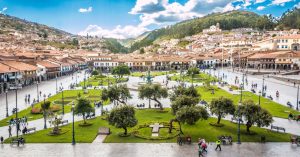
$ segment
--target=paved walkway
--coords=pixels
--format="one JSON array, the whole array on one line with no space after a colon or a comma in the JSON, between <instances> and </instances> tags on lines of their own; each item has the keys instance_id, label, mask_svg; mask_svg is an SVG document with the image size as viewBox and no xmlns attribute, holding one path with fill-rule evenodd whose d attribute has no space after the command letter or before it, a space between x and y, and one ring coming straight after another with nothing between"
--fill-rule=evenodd
<instances>
[{"instance_id":1,"label":"paved walkway","mask_svg":"<svg viewBox=\"0 0 300 157\"><path fill-rule=\"evenodd\" d=\"M1 157L12 157L10 156L19 157L39 156L52 157L69 157L73 156L80 157L198 157L198 148L197 144L187 145L180 146L174 143L161 143L157 144L135 143L118 144L116 143L107 144L103 143L89 144L77 144L73 147L70 142L70 144L26 144L25 146L17 148L18 147L7 145L0 145L0 151ZM299 156L300 151L300 147L298 147L289 143L267 143L263 144L259 143L243 143L240 145L234 144L231 146L222 146L222 151L214 151L215 144L208 144L208 153L203 156L210 157L284 157L286 156L295 157Z\"/></svg>"}]
</instances>

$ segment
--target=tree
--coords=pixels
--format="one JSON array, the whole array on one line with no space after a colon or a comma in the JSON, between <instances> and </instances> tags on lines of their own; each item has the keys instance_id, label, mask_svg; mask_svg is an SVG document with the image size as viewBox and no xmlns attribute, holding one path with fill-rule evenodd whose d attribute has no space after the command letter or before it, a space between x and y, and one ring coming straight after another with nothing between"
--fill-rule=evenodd
<instances>
[{"instance_id":1,"label":"tree","mask_svg":"<svg viewBox=\"0 0 300 157\"><path fill-rule=\"evenodd\" d=\"M113 108L109 115L108 117L108 121L110 125L113 125L118 128L123 128L124 130L124 135L127 135L127 127L133 127L137 124L137 120L135 116L135 112L134 107L125 105L119 107Z\"/></svg>"},{"instance_id":2,"label":"tree","mask_svg":"<svg viewBox=\"0 0 300 157\"><path fill-rule=\"evenodd\" d=\"M176 112L176 118L179 122L186 123L190 125L194 125L199 119L208 119L209 115L209 114L205 108L200 106L185 106L181 108Z\"/></svg>"},{"instance_id":3,"label":"tree","mask_svg":"<svg viewBox=\"0 0 300 157\"><path fill-rule=\"evenodd\" d=\"M234 114L235 112L235 107L232 100L227 98L221 97L217 99L214 99L212 100L210 105L209 106L211 113L217 116L218 119L217 124L220 124L221 118L228 114Z\"/></svg>"},{"instance_id":4,"label":"tree","mask_svg":"<svg viewBox=\"0 0 300 157\"><path fill-rule=\"evenodd\" d=\"M200 98L201 96L196 89L195 87L194 89L194 86L187 87L187 88L183 86L178 86L173 92L173 93L170 98L173 101L178 97L182 95L190 96L196 98Z\"/></svg>"},{"instance_id":5,"label":"tree","mask_svg":"<svg viewBox=\"0 0 300 157\"><path fill-rule=\"evenodd\" d=\"M196 67L192 67L188 69L187 74L187 75L191 76L192 82L193 85L193 80L195 75L200 73L199 69Z\"/></svg>"},{"instance_id":6,"label":"tree","mask_svg":"<svg viewBox=\"0 0 300 157\"><path fill-rule=\"evenodd\" d=\"M91 74L91 75L95 76L100 74L99 73L97 70L93 70Z\"/></svg>"},{"instance_id":7,"label":"tree","mask_svg":"<svg viewBox=\"0 0 300 157\"><path fill-rule=\"evenodd\" d=\"M127 85L115 85L111 86L111 87L107 89L103 89L102 96L102 100L106 101L107 100L113 101L117 101L117 103L120 103L125 104L125 101L130 98L131 98L130 92L128 88L127 89Z\"/></svg>"},{"instance_id":8,"label":"tree","mask_svg":"<svg viewBox=\"0 0 300 157\"><path fill-rule=\"evenodd\" d=\"M76 105L74 109L74 113L77 115L82 116L84 121L84 124L86 124L86 115L92 112L95 112L95 110L90 103L91 102L87 99L83 98L79 98Z\"/></svg>"},{"instance_id":9,"label":"tree","mask_svg":"<svg viewBox=\"0 0 300 157\"><path fill-rule=\"evenodd\" d=\"M189 107L194 106L199 103L199 98L195 97L193 97L185 95L180 95L182 96L176 97L176 98L173 102L172 100L171 106L173 115L174 114L176 114L179 109L186 106Z\"/></svg>"},{"instance_id":10,"label":"tree","mask_svg":"<svg viewBox=\"0 0 300 157\"><path fill-rule=\"evenodd\" d=\"M112 73L113 75L117 75L118 77L117 83L119 79L123 78L124 75L130 75L130 70L128 66L124 65L120 65L118 66L114 68L113 67Z\"/></svg>"},{"instance_id":11,"label":"tree","mask_svg":"<svg viewBox=\"0 0 300 157\"><path fill-rule=\"evenodd\" d=\"M238 106L238 110L237 111L241 114L236 116L244 116L247 122L246 124L247 132L250 133L250 127L255 124L259 127L269 126L273 121L272 116L268 111L255 104L252 100L246 100L248 101L244 101L242 105Z\"/></svg>"},{"instance_id":12,"label":"tree","mask_svg":"<svg viewBox=\"0 0 300 157\"><path fill-rule=\"evenodd\" d=\"M47 124L46 126L47 121L46 123L47 115L49 114L51 102L50 101L46 101L41 104L41 108L43 112L44 124L44 129L47 129Z\"/></svg>"},{"instance_id":13,"label":"tree","mask_svg":"<svg viewBox=\"0 0 300 157\"><path fill-rule=\"evenodd\" d=\"M144 54L145 52L144 48L141 48L140 50L140 54Z\"/></svg>"},{"instance_id":14,"label":"tree","mask_svg":"<svg viewBox=\"0 0 300 157\"><path fill-rule=\"evenodd\" d=\"M158 103L160 107L161 110L163 110L163 108L162 103L158 100L162 98L167 98L168 96L168 90L166 88L162 88L162 86L158 84L145 84L147 85L143 85L138 88L139 93L139 97L140 99L144 99L146 98L154 101Z\"/></svg>"}]
</instances>

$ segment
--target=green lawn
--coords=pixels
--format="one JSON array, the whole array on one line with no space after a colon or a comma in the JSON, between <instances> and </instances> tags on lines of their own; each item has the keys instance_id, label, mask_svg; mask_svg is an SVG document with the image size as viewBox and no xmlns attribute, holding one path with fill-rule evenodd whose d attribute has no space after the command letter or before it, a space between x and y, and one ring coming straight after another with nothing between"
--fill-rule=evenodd
<instances>
[{"instance_id":1,"label":"green lawn","mask_svg":"<svg viewBox=\"0 0 300 157\"><path fill-rule=\"evenodd\" d=\"M94 105L93 102L95 101L99 101L101 96L101 90L88 90L88 93L86 94L83 93L83 90L65 90L64 93L64 105L65 113L69 113L71 110L71 106L73 101L77 99L78 93L82 94L80 95L84 97L85 97L91 101L92 105ZM43 116L42 114L32 114L31 111L31 107L28 107L28 108L19 112L18 113L18 117L21 117L26 116L28 119L28 121L39 119L44 117ZM51 107L52 105L56 105L60 106L60 111L57 112L60 113L62 112L62 93L59 93L45 100L51 102ZM15 114L14 114L0 121L0 127L8 125L7 120L8 122L11 118L15 118ZM34 105L34 108L40 108L42 102L38 103ZM105 104L109 104L109 101L107 101L103 103Z\"/></svg>"},{"instance_id":2,"label":"green lawn","mask_svg":"<svg viewBox=\"0 0 300 157\"><path fill-rule=\"evenodd\" d=\"M262 97L261 98L261 106L270 112L274 117L278 117L287 119L288 117L289 112L291 112L295 114L300 114L300 112L297 111L286 106L284 106L269 99ZM215 94L211 94L211 91L204 87L198 87L197 89L198 91L201 95L201 99L206 101L210 103L213 98L218 98L222 96L233 100L235 105L237 105L240 99L240 95L234 95L222 89L220 89L215 87ZM252 100L256 103L258 103L260 97L250 92L243 92L243 96L242 99L244 100L248 100L248 99Z\"/></svg>"},{"instance_id":3,"label":"green lawn","mask_svg":"<svg viewBox=\"0 0 300 157\"><path fill-rule=\"evenodd\" d=\"M109 143L157 143L172 142L176 142L176 139L164 140L148 140L137 138L132 135L128 137L119 137L118 133L123 131L123 129L118 129L113 126L110 126L107 121L100 119L102 118L96 117L98 118L89 121L89 123L93 123L93 125L88 127L82 127L78 126L79 121L75 123L76 134L76 142L83 143L91 143L95 138L97 134L98 129L103 126L110 127L112 134L107 137L104 142ZM183 124L183 132L187 135L192 136L192 139L195 143L199 137L204 138L208 141L213 142L216 140L217 136L224 135L231 135L236 142L237 125L228 121L222 120L221 123L225 125L222 127L215 127L210 125L209 123L218 121L214 118L209 118L208 120L198 121L195 125L191 125ZM266 136L266 141L271 142L288 142L290 139L290 134L280 133L275 132L260 128L255 127L251 127L251 131L253 134L248 134L244 131L246 130L244 124L241 127L241 140L244 142L259 142L261 136ZM24 136L27 143L71 143L72 135L71 124L67 125L68 126L61 127L65 134L56 136L52 136L48 135L50 129L39 131L35 133ZM170 113L170 109L167 109L168 112L159 112L159 110L151 109L147 109L143 110L136 110L136 116L138 119L138 124L144 124L148 122L168 122L174 116ZM131 132L134 128L131 128L127 131ZM9 142L10 138L4 141ZM150 131L150 129L146 130L143 131Z\"/></svg>"},{"instance_id":4,"label":"green lawn","mask_svg":"<svg viewBox=\"0 0 300 157\"><path fill-rule=\"evenodd\" d=\"M169 72L163 71L150 71L150 75L154 77L157 76L159 76L169 74L174 74L178 72L174 71L167 71ZM131 73L131 76L138 77L146 76L148 75L148 71L144 72L135 72Z\"/></svg>"},{"instance_id":5,"label":"green lawn","mask_svg":"<svg viewBox=\"0 0 300 157\"><path fill-rule=\"evenodd\" d=\"M217 78L214 77L204 73L199 73L201 74L196 74L193 79L194 84L195 83L199 83L204 82L208 80L211 82L213 81L217 81ZM192 77L190 76L184 75L182 78L186 83L187 82L192 82ZM179 81L181 78L181 77L180 74L176 74L178 75L171 76L171 80L174 81Z\"/></svg>"},{"instance_id":6,"label":"green lawn","mask_svg":"<svg viewBox=\"0 0 300 157\"><path fill-rule=\"evenodd\" d=\"M103 76L93 76L86 80L85 85L88 86L108 86L109 83L111 85L116 83L116 79L115 77L102 75ZM121 82L126 82L128 81L127 78L122 78L118 81ZM84 81L83 81L79 83L79 86L84 86Z\"/></svg>"}]
</instances>

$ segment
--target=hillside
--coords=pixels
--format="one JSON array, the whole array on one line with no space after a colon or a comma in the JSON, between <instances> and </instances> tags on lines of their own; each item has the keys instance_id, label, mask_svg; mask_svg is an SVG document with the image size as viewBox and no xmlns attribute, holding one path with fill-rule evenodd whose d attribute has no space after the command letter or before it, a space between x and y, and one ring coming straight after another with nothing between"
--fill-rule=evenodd
<instances>
[{"instance_id":1,"label":"hillside","mask_svg":"<svg viewBox=\"0 0 300 157\"><path fill-rule=\"evenodd\" d=\"M300 29L300 8L295 8L291 10L289 10L283 14L281 18L278 23L278 28L282 30L283 29Z\"/></svg>"},{"instance_id":2,"label":"hillside","mask_svg":"<svg viewBox=\"0 0 300 157\"><path fill-rule=\"evenodd\" d=\"M133 51L145 46L151 45L155 40L159 39L182 38L186 36L190 36L202 32L202 30L206 28L217 23L221 23L220 24L221 29L226 30L230 30L235 28L248 27L262 29L270 29L274 28L274 24L272 21L272 17L265 16L261 16L252 12L242 11L230 11L232 12L210 14L206 16L199 18L194 19L181 22L166 28L155 30L150 33L143 39L138 42L136 42L132 45L131 50Z\"/></svg>"},{"instance_id":3,"label":"hillside","mask_svg":"<svg viewBox=\"0 0 300 157\"><path fill-rule=\"evenodd\" d=\"M69 49L84 49L93 51L119 53L126 53L129 51L117 41L114 39L110 39L90 37L86 37L74 35L70 33L64 31L38 23L32 22L8 15L0 14L0 48L10 48L21 47L25 49L46 48L56 49L60 50Z\"/></svg>"}]
</instances>

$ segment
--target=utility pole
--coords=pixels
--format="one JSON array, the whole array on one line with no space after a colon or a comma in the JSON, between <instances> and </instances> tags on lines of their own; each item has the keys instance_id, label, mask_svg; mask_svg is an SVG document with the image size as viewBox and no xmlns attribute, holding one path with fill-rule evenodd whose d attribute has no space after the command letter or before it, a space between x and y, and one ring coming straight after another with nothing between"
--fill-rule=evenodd
<instances>
[{"instance_id":1,"label":"utility pole","mask_svg":"<svg viewBox=\"0 0 300 157\"><path fill-rule=\"evenodd\" d=\"M296 102L297 106L296 109L299 110L299 106L298 108L300 102L299 101L299 86L298 84L297 93L297 104Z\"/></svg>"}]
</instances>

